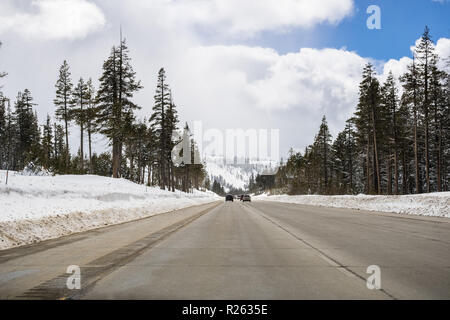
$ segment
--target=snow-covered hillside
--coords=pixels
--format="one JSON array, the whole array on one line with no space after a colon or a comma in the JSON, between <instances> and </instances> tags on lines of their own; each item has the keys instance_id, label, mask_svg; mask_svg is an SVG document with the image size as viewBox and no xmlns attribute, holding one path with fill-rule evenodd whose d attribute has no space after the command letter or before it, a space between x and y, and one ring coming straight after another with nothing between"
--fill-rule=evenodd
<instances>
[{"instance_id":1,"label":"snow-covered hillside","mask_svg":"<svg viewBox=\"0 0 450 320\"><path fill-rule=\"evenodd\" d=\"M158 188L139 185L124 179L116 179L91 175L29 176L10 171L8 185L5 185L5 171L0 171L0 249L22 244L58 237L63 235L141 218L190 206L214 201L220 198L213 193L197 191L190 193L164 191Z\"/></svg>"},{"instance_id":2,"label":"snow-covered hillside","mask_svg":"<svg viewBox=\"0 0 450 320\"><path fill-rule=\"evenodd\" d=\"M228 191L232 188L245 190L248 186L249 181L252 174L255 178L259 172L260 173L270 168L275 168L276 164L271 161L252 160L242 164L235 164L231 161L227 161L225 165L223 157L206 156L205 158L206 168L211 182L215 180L217 181Z\"/></svg>"},{"instance_id":3,"label":"snow-covered hillside","mask_svg":"<svg viewBox=\"0 0 450 320\"><path fill-rule=\"evenodd\" d=\"M435 193L415 195L389 196L382 196L360 195L354 196L350 195L336 196L304 195L296 195L292 196L286 195L276 195L272 196L262 195L253 198L257 200L282 202L309 205L343 208L347 208L374 211L398 213L411 214L429 216L445 217L450 218L450 192L442 192L440 193Z\"/></svg>"}]
</instances>

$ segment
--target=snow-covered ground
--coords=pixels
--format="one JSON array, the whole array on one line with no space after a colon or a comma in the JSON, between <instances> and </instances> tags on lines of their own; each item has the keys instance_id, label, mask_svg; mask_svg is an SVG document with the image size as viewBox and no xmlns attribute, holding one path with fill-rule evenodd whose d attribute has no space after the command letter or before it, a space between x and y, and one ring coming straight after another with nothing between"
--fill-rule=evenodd
<instances>
[{"instance_id":1,"label":"snow-covered ground","mask_svg":"<svg viewBox=\"0 0 450 320\"><path fill-rule=\"evenodd\" d=\"M354 196L350 195L336 196L304 195L297 195L293 196L285 195L275 195L271 196L265 195L256 196L254 199L266 201L274 201L299 204L321 206L341 208L347 208L374 211L399 213L429 216L445 217L450 218L450 192L443 192L439 193L435 193L415 195L389 196L382 196L360 195Z\"/></svg>"},{"instance_id":2,"label":"snow-covered ground","mask_svg":"<svg viewBox=\"0 0 450 320\"><path fill-rule=\"evenodd\" d=\"M91 175L29 176L10 171L8 185L5 185L6 171L0 171L0 249L30 243L113 224L120 223L191 206L215 201L219 199L217 195L211 192L201 192L196 190L194 193L172 192L137 184L124 179L116 179Z\"/></svg>"}]
</instances>

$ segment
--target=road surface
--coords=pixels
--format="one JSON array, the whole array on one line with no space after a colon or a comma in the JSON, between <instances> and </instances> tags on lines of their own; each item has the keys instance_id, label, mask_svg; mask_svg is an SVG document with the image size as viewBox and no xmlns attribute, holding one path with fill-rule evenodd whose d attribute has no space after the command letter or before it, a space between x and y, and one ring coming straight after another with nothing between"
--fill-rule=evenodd
<instances>
[{"instance_id":1,"label":"road surface","mask_svg":"<svg viewBox=\"0 0 450 320\"><path fill-rule=\"evenodd\" d=\"M450 299L450 219L444 219L307 206L273 202L255 201L251 203L232 202L208 204L159 215L137 221L99 229L23 247L0 251L0 298L5 299L318 299ZM370 264L380 267L381 290L369 290L365 280L371 275L365 272ZM80 289L67 289L67 278L73 275L66 272L69 265L80 266Z\"/></svg>"}]
</instances>

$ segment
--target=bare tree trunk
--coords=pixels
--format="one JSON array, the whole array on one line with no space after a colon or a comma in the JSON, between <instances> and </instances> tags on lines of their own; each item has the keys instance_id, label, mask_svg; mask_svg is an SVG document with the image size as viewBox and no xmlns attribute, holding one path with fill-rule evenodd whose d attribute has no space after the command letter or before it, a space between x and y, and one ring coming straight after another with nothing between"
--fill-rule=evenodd
<instances>
[{"instance_id":1,"label":"bare tree trunk","mask_svg":"<svg viewBox=\"0 0 450 320\"><path fill-rule=\"evenodd\" d=\"M172 188L172 192L175 192L175 180L174 167L172 162L171 164L171 172L172 172L171 176L172 182L171 181Z\"/></svg>"},{"instance_id":2,"label":"bare tree trunk","mask_svg":"<svg viewBox=\"0 0 450 320\"><path fill-rule=\"evenodd\" d=\"M153 185L152 184L152 166L150 164L146 167L148 167L147 184L149 186Z\"/></svg>"},{"instance_id":3,"label":"bare tree trunk","mask_svg":"<svg viewBox=\"0 0 450 320\"><path fill-rule=\"evenodd\" d=\"M118 153L119 145L117 138L114 137L113 140L113 152L112 150L113 156L113 178L119 178L119 170L120 162Z\"/></svg>"},{"instance_id":4,"label":"bare tree trunk","mask_svg":"<svg viewBox=\"0 0 450 320\"><path fill-rule=\"evenodd\" d=\"M418 123L417 116L417 111L415 107L414 109L414 150L415 170L415 178L416 192L417 194L422 193L422 188L419 177L420 172L419 171L418 147L418 126L417 121Z\"/></svg>"},{"instance_id":5,"label":"bare tree trunk","mask_svg":"<svg viewBox=\"0 0 450 320\"><path fill-rule=\"evenodd\" d=\"M428 113L426 110L425 115L425 138L424 136L425 144L425 167L426 179L427 189L427 193L430 193L430 188L429 161L429 138L428 119Z\"/></svg>"},{"instance_id":6,"label":"bare tree trunk","mask_svg":"<svg viewBox=\"0 0 450 320\"><path fill-rule=\"evenodd\" d=\"M370 169L370 134L368 134L367 148L366 153L366 193L369 194L371 193L371 188Z\"/></svg>"},{"instance_id":7,"label":"bare tree trunk","mask_svg":"<svg viewBox=\"0 0 450 320\"><path fill-rule=\"evenodd\" d=\"M435 102L434 114L435 118L435 132L436 158L437 179L436 183L437 191L441 193L441 144L441 140L440 136L442 136L442 125L438 124L441 123L438 119L437 108L437 103Z\"/></svg>"},{"instance_id":8,"label":"bare tree trunk","mask_svg":"<svg viewBox=\"0 0 450 320\"><path fill-rule=\"evenodd\" d=\"M403 183L402 181L403 187L403 194L407 194L408 193L407 184L407 174L408 176L406 161L405 151L403 148L402 155L402 160L403 178Z\"/></svg>"},{"instance_id":9,"label":"bare tree trunk","mask_svg":"<svg viewBox=\"0 0 450 320\"><path fill-rule=\"evenodd\" d=\"M399 193L399 175L398 160L398 156L397 147L395 147L394 156L394 170L395 182L394 180L395 194L398 195Z\"/></svg>"},{"instance_id":10,"label":"bare tree trunk","mask_svg":"<svg viewBox=\"0 0 450 320\"><path fill-rule=\"evenodd\" d=\"M66 171L69 169L69 164L70 154L69 150L68 135L68 126L67 115L65 118L65 129L66 147L66 153L65 158L66 168L65 172Z\"/></svg>"},{"instance_id":11,"label":"bare tree trunk","mask_svg":"<svg viewBox=\"0 0 450 320\"><path fill-rule=\"evenodd\" d=\"M442 121L440 121L439 130L438 144L437 159L438 164L437 165L437 191L440 192L442 191L442 177L441 173L442 157L442 137L443 133L442 126Z\"/></svg>"},{"instance_id":12,"label":"bare tree trunk","mask_svg":"<svg viewBox=\"0 0 450 320\"><path fill-rule=\"evenodd\" d=\"M387 157L388 169L387 186L388 195L392 195L392 162L390 153L389 151L389 156Z\"/></svg>"},{"instance_id":13,"label":"bare tree trunk","mask_svg":"<svg viewBox=\"0 0 450 320\"><path fill-rule=\"evenodd\" d=\"M375 161L376 170L377 186L377 192L379 196L381 193L381 183L379 166L378 151L377 142L376 129L375 112L375 108L374 101L372 101L372 117L373 137L373 142Z\"/></svg>"},{"instance_id":14,"label":"bare tree trunk","mask_svg":"<svg viewBox=\"0 0 450 320\"><path fill-rule=\"evenodd\" d=\"M429 162L429 109L429 105L428 100L429 102L428 91L428 53L426 50L425 54L425 58L424 75L425 76L424 83L424 105L425 115L424 113L425 119L425 138L424 136L425 142L425 171L426 175L427 193L431 192L430 191L430 184L429 167L430 169Z\"/></svg>"},{"instance_id":15,"label":"bare tree trunk","mask_svg":"<svg viewBox=\"0 0 450 320\"><path fill-rule=\"evenodd\" d=\"M84 146L83 142L84 138L84 132L83 123L81 123L80 126L80 159L81 169L81 173L84 174Z\"/></svg>"},{"instance_id":16,"label":"bare tree trunk","mask_svg":"<svg viewBox=\"0 0 450 320\"><path fill-rule=\"evenodd\" d=\"M88 129L88 139L89 157L89 173L92 174L93 174L93 169L92 156L92 152L91 135L91 129L89 124Z\"/></svg>"}]
</instances>

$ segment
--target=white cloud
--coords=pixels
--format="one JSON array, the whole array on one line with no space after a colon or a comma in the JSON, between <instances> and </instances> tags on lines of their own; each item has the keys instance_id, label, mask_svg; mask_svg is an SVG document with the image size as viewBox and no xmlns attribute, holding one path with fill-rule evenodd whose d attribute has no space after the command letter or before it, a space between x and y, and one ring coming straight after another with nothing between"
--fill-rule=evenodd
<instances>
[{"instance_id":1,"label":"white cloud","mask_svg":"<svg viewBox=\"0 0 450 320\"><path fill-rule=\"evenodd\" d=\"M248 128L254 126L258 128L279 128L290 146L309 143L316 131L323 115L327 114L333 134L337 133L345 121L353 113L358 97L358 86L361 79L361 72L367 60L354 53L345 50L304 48L295 53L281 54L269 48L242 46L199 46L186 51L182 59L169 70L178 103L182 106L188 106L190 114L199 117L190 119L202 119L207 126L223 128ZM293 134L290 138L285 136Z\"/></svg>"},{"instance_id":2,"label":"white cloud","mask_svg":"<svg viewBox=\"0 0 450 320\"><path fill-rule=\"evenodd\" d=\"M379 75L379 80L383 82L388 78L389 72L392 72L394 77L398 80L398 78L402 75L407 72L407 69L408 65L412 63L412 59L408 57L402 57L402 58L398 60L395 59L391 59L383 65L383 73Z\"/></svg>"},{"instance_id":3,"label":"white cloud","mask_svg":"<svg viewBox=\"0 0 450 320\"><path fill-rule=\"evenodd\" d=\"M237 46L210 46L193 48L187 52L185 65L188 69L186 76L191 76L195 73L199 75L207 75L210 80L212 76L213 81L201 82L195 82L190 89L197 92L192 94L198 96L204 95L204 91L214 96L227 97L222 102L233 106L240 101L257 109L268 110L288 110L294 108L310 110L316 109L323 111L327 109L330 113L345 109L347 105L351 107L357 93L362 69L366 61L355 53L343 50L302 48L299 52L281 55L272 49L259 47Z\"/></svg>"},{"instance_id":4,"label":"white cloud","mask_svg":"<svg viewBox=\"0 0 450 320\"><path fill-rule=\"evenodd\" d=\"M439 56L441 58L439 62L439 67L447 69L448 72L450 72L448 63L450 63L450 39L448 38L442 38L437 41L436 46L436 52Z\"/></svg>"},{"instance_id":5,"label":"white cloud","mask_svg":"<svg viewBox=\"0 0 450 320\"><path fill-rule=\"evenodd\" d=\"M192 0L188 1L168 0L154 0L152 1L137 1L133 3L134 10L145 11L155 24L172 26L180 25L203 28L207 32L216 32L229 35L250 36L261 31L270 30L281 31L293 27L311 27L317 24L324 23L336 24L353 13L353 0L245 0Z\"/></svg>"},{"instance_id":6,"label":"white cloud","mask_svg":"<svg viewBox=\"0 0 450 320\"><path fill-rule=\"evenodd\" d=\"M86 0L31 0L26 7L18 6L10 1L6 1L0 4L0 34L12 31L28 39L43 39L47 40L56 39L66 39L83 38L88 34L99 29L105 25L105 18L101 10L94 4Z\"/></svg>"},{"instance_id":7,"label":"white cloud","mask_svg":"<svg viewBox=\"0 0 450 320\"><path fill-rule=\"evenodd\" d=\"M111 46L118 42L118 29L121 22L131 53L132 63L145 88L135 95L135 101L144 108L138 113L141 118L150 116L157 73L160 67L165 67L168 81L173 91L181 121L202 119L206 128L280 128L282 154L283 156L291 146L304 147L312 141L319 127L322 115L326 114L333 135L343 128L346 120L353 112L358 100L358 86L364 64L368 61L374 62L381 72L380 79L384 80L391 69L396 77L405 71L410 58L393 59L386 62L372 60L345 49L325 49L303 48L295 52L281 54L271 48L253 47L242 45L210 45L206 43L223 43L222 32L232 34L270 30L281 30L295 26L304 27L323 22L329 23L338 22L350 12L351 1L325 1L288 1L283 5L275 1L254 2L252 7L245 1L226 0L189 1L189 7L185 1L162 0L142 1L96 0L96 4L105 14L113 25L94 37L89 37L82 42L44 43L21 41L10 32L1 38L5 43L0 52L0 69L9 72L8 78L2 80L3 89L12 99L20 89L29 88L39 105L38 112L42 123L47 112L53 116L54 85L59 67L63 59L69 60L74 81L80 76L98 79L103 61L108 54ZM34 11L30 12L11 5L13 9L4 16L19 12L33 16L43 14L41 7L34 7ZM436 50L441 54L450 52L450 39L439 39ZM76 152L79 143L78 128L74 126L70 135L72 151ZM218 37L206 40L198 32L199 26ZM295 10L295 5L310 9ZM240 42L226 39L225 43L236 43ZM310 12L307 18L301 19L305 12ZM5 0L0 0L0 7L4 6ZM101 149L107 144L103 139ZM71 1L92 4L86 1ZM335 7L335 2L344 8Z\"/></svg>"}]
</instances>

